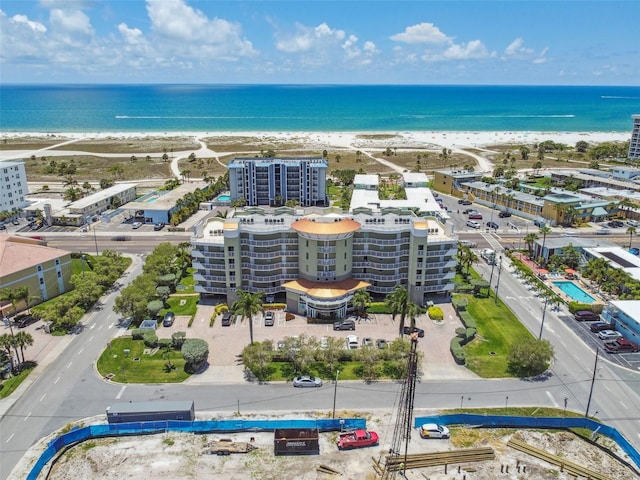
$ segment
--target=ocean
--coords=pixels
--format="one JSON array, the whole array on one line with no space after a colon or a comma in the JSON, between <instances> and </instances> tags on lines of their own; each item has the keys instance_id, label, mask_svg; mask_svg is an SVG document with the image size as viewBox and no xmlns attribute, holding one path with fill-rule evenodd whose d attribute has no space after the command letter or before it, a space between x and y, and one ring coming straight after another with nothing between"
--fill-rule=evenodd
<instances>
[{"instance_id":1,"label":"ocean","mask_svg":"<svg viewBox=\"0 0 640 480\"><path fill-rule=\"evenodd\" d=\"M640 87L498 86L282 85L0 85L0 132L159 132L274 131L503 131L630 132L632 128L631 114L640 114Z\"/></svg>"}]
</instances>

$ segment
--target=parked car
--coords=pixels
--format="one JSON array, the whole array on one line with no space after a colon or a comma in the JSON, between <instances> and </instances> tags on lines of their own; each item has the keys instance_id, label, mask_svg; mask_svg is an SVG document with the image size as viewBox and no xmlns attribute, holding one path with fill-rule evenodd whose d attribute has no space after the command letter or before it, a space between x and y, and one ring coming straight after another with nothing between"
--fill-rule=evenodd
<instances>
[{"instance_id":1,"label":"parked car","mask_svg":"<svg viewBox=\"0 0 640 480\"><path fill-rule=\"evenodd\" d=\"M37 318L32 315L18 315L14 320L14 324L15 324L17 328L21 329L26 327L38 321L38 318Z\"/></svg>"},{"instance_id":2,"label":"parked car","mask_svg":"<svg viewBox=\"0 0 640 480\"><path fill-rule=\"evenodd\" d=\"M6 230L6 226L5 225L0 223L0 231L2 230Z\"/></svg>"},{"instance_id":3,"label":"parked car","mask_svg":"<svg viewBox=\"0 0 640 480\"><path fill-rule=\"evenodd\" d=\"M616 340L623 337L622 336L619 331L618 332L614 330L603 330L599 332L598 333L598 337L603 340Z\"/></svg>"},{"instance_id":4,"label":"parked car","mask_svg":"<svg viewBox=\"0 0 640 480\"><path fill-rule=\"evenodd\" d=\"M472 201L462 199L464 200L459 200L458 203L462 205L469 206L467 205L472 205Z\"/></svg>"},{"instance_id":5,"label":"parked car","mask_svg":"<svg viewBox=\"0 0 640 480\"><path fill-rule=\"evenodd\" d=\"M154 225L154 231L158 231L162 230L165 226L165 223L163 222L159 222Z\"/></svg>"},{"instance_id":6,"label":"parked car","mask_svg":"<svg viewBox=\"0 0 640 480\"><path fill-rule=\"evenodd\" d=\"M355 330L355 322L352 320L344 320L340 321L334 322L333 326L333 330Z\"/></svg>"},{"instance_id":7,"label":"parked car","mask_svg":"<svg viewBox=\"0 0 640 480\"><path fill-rule=\"evenodd\" d=\"M312 387L322 387L322 379L315 377L307 375L302 376L296 377L293 380L293 386L297 388Z\"/></svg>"},{"instance_id":8,"label":"parked car","mask_svg":"<svg viewBox=\"0 0 640 480\"><path fill-rule=\"evenodd\" d=\"M347 348L347 349L351 350L354 350L358 348L358 337L355 335L348 335L346 340Z\"/></svg>"},{"instance_id":9,"label":"parked car","mask_svg":"<svg viewBox=\"0 0 640 480\"><path fill-rule=\"evenodd\" d=\"M489 228L496 230L499 228L499 225L495 222L490 221L486 223L486 226Z\"/></svg>"},{"instance_id":10,"label":"parked car","mask_svg":"<svg viewBox=\"0 0 640 480\"><path fill-rule=\"evenodd\" d=\"M14 218L13 220L12 218L12 224L15 225L20 225L20 222L18 218Z\"/></svg>"},{"instance_id":11,"label":"parked car","mask_svg":"<svg viewBox=\"0 0 640 480\"><path fill-rule=\"evenodd\" d=\"M632 227L636 227L640 226L640 223L638 221L634 220L627 220L627 224Z\"/></svg>"},{"instance_id":12,"label":"parked car","mask_svg":"<svg viewBox=\"0 0 640 480\"><path fill-rule=\"evenodd\" d=\"M418 337L422 338L423 336L424 338L424 330L417 327L404 326L403 331L404 335L409 335L413 333L418 333Z\"/></svg>"},{"instance_id":13,"label":"parked car","mask_svg":"<svg viewBox=\"0 0 640 480\"><path fill-rule=\"evenodd\" d=\"M502 211L499 214L499 218L504 218L511 217L512 215L510 212Z\"/></svg>"},{"instance_id":14,"label":"parked car","mask_svg":"<svg viewBox=\"0 0 640 480\"><path fill-rule=\"evenodd\" d=\"M370 337L363 337L362 342L362 346L365 347L372 347L373 345L373 339Z\"/></svg>"},{"instance_id":15,"label":"parked car","mask_svg":"<svg viewBox=\"0 0 640 480\"><path fill-rule=\"evenodd\" d=\"M473 248L477 247L477 243L473 241L467 240L459 240L459 245L463 246L467 246L471 248Z\"/></svg>"},{"instance_id":16,"label":"parked car","mask_svg":"<svg viewBox=\"0 0 640 480\"><path fill-rule=\"evenodd\" d=\"M359 429L354 431L341 433L337 442L337 446L339 450L376 446L379 442L379 437L377 433L373 431L368 431L361 429Z\"/></svg>"},{"instance_id":17,"label":"parked car","mask_svg":"<svg viewBox=\"0 0 640 480\"><path fill-rule=\"evenodd\" d=\"M230 326L231 324L232 315L231 312L224 312L222 317L221 324L223 326Z\"/></svg>"},{"instance_id":18,"label":"parked car","mask_svg":"<svg viewBox=\"0 0 640 480\"><path fill-rule=\"evenodd\" d=\"M424 424L420 427L420 436L423 438L433 438L446 439L450 438L450 434L449 429L445 426L440 425L432 423Z\"/></svg>"},{"instance_id":19,"label":"parked car","mask_svg":"<svg viewBox=\"0 0 640 480\"><path fill-rule=\"evenodd\" d=\"M640 346L637 344L623 338L619 338L614 342L605 342L604 347L608 353L619 353L636 352L640 351Z\"/></svg>"},{"instance_id":20,"label":"parked car","mask_svg":"<svg viewBox=\"0 0 640 480\"><path fill-rule=\"evenodd\" d=\"M635 247L633 247L628 249L628 252L634 255L640 255L640 249Z\"/></svg>"},{"instance_id":21,"label":"parked car","mask_svg":"<svg viewBox=\"0 0 640 480\"><path fill-rule=\"evenodd\" d=\"M481 228L481 224L478 222L472 220L468 220L466 223L467 226L476 229Z\"/></svg>"},{"instance_id":22,"label":"parked car","mask_svg":"<svg viewBox=\"0 0 640 480\"><path fill-rule=\"evenodd\" d=\"M615 220L607 222L607 225L612 228L620 228L624 226L624 223L621 221Z\"/></svg>"},{"instance_id":23,"label":"parked car","mask_svg":"<svg viewBox=\"0 0 640 480\"><path fill-rule=\"evenodd\" d=\"M483 218L482 214L478 212L473 212L468 215L468 218L472 220L482 220Z\"/></svg>"},{"instance_id":24,"label":"parked car","mask_svg":"<svg viewBox=\"0 0 640 480\"><path fill-rule=\"evenodd\" d=\"M166 313L163 319L163 323L162 323L164 327L169 327L173 325L175 318L175 314L171 311Z\"/></svg>"},{"instance_id":25,"label":"parked car","mask_svg":"<svg viewBox=\"0 0 640 480\"><path fill-rule=\"evenodd\" d=\"M142 222L135 222L132 224L132 228L134 229L138 229L143 225Z\"/></svg>"},{"instance_id":26,"label":"parked car","mask_svg":"<svg viewBox=\"0 0 640 480\"><path fill-rule=\"evenodd\" d=\"M476 213L477 213L475 209L471 208L467 209L466 208L463 212L463 214Z\"/></svg>"},{"instance_id":27,"label":"parked car","mask_svg":"<svg viewBox=\"0 0 640 480\"><path fill-rule=\"evenodd\" d=\"M378 339L377 338L376 343L377 348L382 349L384 349L388 347L388 343L386 339Z\"/></svg>"},{"instance_id":28,"label":"parked car","mask_svg":"<svg viewBox=\"0 0 640 480\"><path fill-rule=\"evenodd\" d=\"M604 322L599 321L594 323L590 325L590 330L595 333L605 330L609 330L612 328L611 324Z\"/></svg>"},{"instance_id":29,"label":"parked car","mask_svg":"<svg viewBox=\"0 0 640 480\"><path fill-rule=\"evenodd\" d=\"M606 228L600 228L602 229L598 229L595 233L597 235L609 235L613 232L612 231Z\"/></svg>"},{"instance_id":30,"label":"parked car","mask_svg":"<svg viewBox=\"0 0 640 480\"><path fill-rule=\"evenodd\" d=\"M542 228L546 226L546 222L544 220L540 219L537 219L533 221L534 225L540 228Z\"/></svg>"},{"instance_id":31,"label":"parked car","mask_svg":"<svg viewBox=\"0 0 640 480\"><path fill-rule=\"evenodd\" d=\"M596 321L600 320L600 315L594 312L587 310L583 310L579 311L576 311L574 315L575 320L580 321Z\"/></svg>"},{"instance_id":32,"label":"parked car","mask_svg":"<svg viewBox=\"0 0 640 480\"><path fill-rule=\"evenodd\" d=\"M273 326L274 324L274 312L272 311L266 311L264 315L264 325L267 326Z\"/></svg>"}]
</instances>

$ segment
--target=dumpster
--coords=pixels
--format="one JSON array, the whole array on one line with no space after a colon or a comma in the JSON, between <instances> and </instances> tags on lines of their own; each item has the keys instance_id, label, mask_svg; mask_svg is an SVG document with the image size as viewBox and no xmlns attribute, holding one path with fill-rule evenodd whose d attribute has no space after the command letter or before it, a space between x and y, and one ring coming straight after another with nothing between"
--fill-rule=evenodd
<instances>
[{"instance_id":1,"label":"dumpster","mask_svg":"<svg viewBox=\"0 0 640 480\"><path fill-rule=\"evenodd\" d=\"M319 432L317 428L292 428L290 429L276 429L274 435L274 455L315 455L319 454Z\"/></svg>"}]
</instances>

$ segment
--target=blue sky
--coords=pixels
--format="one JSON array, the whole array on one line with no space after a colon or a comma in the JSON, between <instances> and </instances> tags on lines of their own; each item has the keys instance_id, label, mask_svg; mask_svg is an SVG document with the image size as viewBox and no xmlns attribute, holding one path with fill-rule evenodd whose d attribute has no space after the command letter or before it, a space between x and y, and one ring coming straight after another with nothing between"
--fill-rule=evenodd
<instances>
[{"instance_id":1,"label":"blue sky","mask_svg":"<svg viewBox=\"0 0 640 480\"><path fill-rule=\"evenodd\" d=\"M3 0L0 4L0 83L71 83L350 84L640 85L640 44L637 33L640 10L639 0L617 1L483 1L479 0L415 1L374 1L316 0L312 1L116 0Z\"/></svg>"}]
</instances>

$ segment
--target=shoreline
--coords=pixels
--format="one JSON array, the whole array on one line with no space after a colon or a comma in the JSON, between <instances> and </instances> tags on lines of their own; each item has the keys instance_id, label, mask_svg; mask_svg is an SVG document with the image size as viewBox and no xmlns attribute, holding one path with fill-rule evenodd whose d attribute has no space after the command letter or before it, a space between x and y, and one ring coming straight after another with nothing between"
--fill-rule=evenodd
<instances>
[{"instance_id":1,"label":"shoreline","mask_svg":"<svg viewBox=\"0 0 640 480\"><path fill-rule=\"evenodd\" d=\"M77 141L104 140L108 139L157 138L187 137L199 139L221 137L252 137L267 141L288 141L295 140L311 144L324 144L348 148L358 145L365 147L370 144L376 148L383 146L395 146L399 148L426 148L430 145L451 148L475 148L493 145L529 145L549 140L573 146L580 140L590 143L619 142L630 141L631 132L612 132L594 131L590 132L494 131L316 131L227 131L204 132L192 131L158 132L141 132L0 132L0 139L5 140L11 139L32 138L46 139L57 138Z\"/></svg>"}]
</instances>

